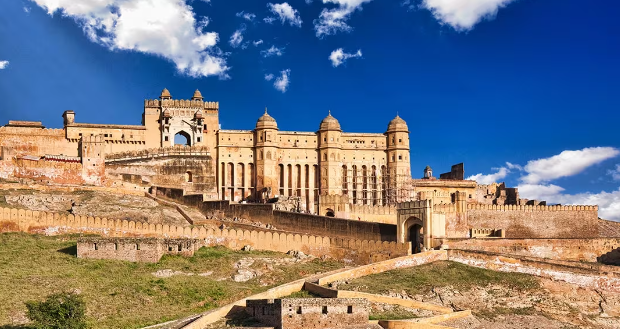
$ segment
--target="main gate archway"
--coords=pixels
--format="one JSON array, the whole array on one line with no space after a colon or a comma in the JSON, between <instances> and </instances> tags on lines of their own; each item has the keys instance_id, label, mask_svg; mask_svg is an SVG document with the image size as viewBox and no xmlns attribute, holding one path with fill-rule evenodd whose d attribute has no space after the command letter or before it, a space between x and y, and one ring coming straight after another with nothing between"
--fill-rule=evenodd
<instances>
[{"instance_id":1,"label":"main gate archway","mask_svg":"<svg viewBox=\"0 0 620 329\"><path fill-rule=\"evenodd\" d=\"M397 206L397 241L401 243L411 242L412 253L423 251L423 248L429 249L432 248L429 231L432 212L431 200L422 200L420 201L414 201L398 203Z\"/></svg>"}]
</instances>

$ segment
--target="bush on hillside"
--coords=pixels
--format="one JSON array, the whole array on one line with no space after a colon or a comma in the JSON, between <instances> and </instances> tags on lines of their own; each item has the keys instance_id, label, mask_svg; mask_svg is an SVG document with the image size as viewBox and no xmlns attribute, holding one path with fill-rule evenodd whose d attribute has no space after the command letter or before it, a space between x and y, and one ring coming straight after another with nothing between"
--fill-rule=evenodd
<instances>
[{"instance_id":1,"label":"bush on hillside","mask_svg":"<svg viewBox=\"0 0 620 329\"><path fill-rule=\"evenodd\" d=\"M33 323L36 329L82 329L86 328L85 315L85 303L79 295L72 293L63 292L47 296L46 300L41 302L37 301L30 301L26 302L27 312L27 316Z\"/></svg>"}]
</instances>

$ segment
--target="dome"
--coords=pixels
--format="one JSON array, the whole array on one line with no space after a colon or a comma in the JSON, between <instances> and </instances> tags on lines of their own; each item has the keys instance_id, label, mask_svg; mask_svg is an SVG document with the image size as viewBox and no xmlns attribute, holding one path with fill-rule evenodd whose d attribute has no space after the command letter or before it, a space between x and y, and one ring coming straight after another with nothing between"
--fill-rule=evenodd
<instances>
[{"instance_id":1,"label":"dome","mask_svg":"<svg viewBox=\"0 0 620 329\"><path fill-rule=\"evenodd\" d=\"M389 122L387 131L390 132L402 131L403 132L408 132L408 127L405 121L397 115L396 117Z\"/></svg>"},{"instance_id":2,"label":"dome","mask_svg":"<svg viewBox=\"0 0 620 329\"><path fill-rule=\"evenodd\" d=\"M171 97L171 95L169 91L167 90L169 89L164 88L162 91L161 95L160 96L161 99L170 99Z\"/></svg>"},{"instance_id":3,"label":"dome","mask_svg":"<svg viewBox=\"0 0 620 329\"><path fill-rule=\"evenodd\" d=\"M425 171L432 171L431 167L428 165L427 165L425 169Z\"/></svg>"},{"instance_id":4,"label":"dome","mask_svg":"<svg viewBox=\"0 0 620 329\"><path fill-rule=\"evenodd\" d=\"M256 126L257 129L262 128L268 128L277 129L277 124L276 120L267 113L267 108L265 108L265 112L258 120Z\"/></svg>"},{"instance_id":5,"label":"dome","mask_svg":"<svg viewBox=\"0 0 620 329\"><path fill-rule=\"evenodd\" d=\"M330 111L327 117L325 117L322 121L320 125L320 129L318 130L336 130L341 131L341 128L339 123L337 119L332 116Z\"/></svg>"},{"instance_id":6,"label":"dome","mask_svg":"<svg viewBox=\"0 0 620 329\"><path fill-rule=\"evenodd\" d=\"M193 100L202 100L203 98L199 90L197 89L194 93L192 99Z\"/></svg>"}]
</instances>

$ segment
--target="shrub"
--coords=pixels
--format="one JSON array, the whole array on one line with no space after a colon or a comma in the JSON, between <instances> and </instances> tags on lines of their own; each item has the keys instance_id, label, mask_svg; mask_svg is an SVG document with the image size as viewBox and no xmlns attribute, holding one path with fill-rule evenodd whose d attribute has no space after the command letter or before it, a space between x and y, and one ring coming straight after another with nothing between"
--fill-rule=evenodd
<instances>
[{"instance_id":1,"label":"shrub","mask_svg":"<svg viewBox=\"0 0 620 329\"><path fill-rule=\"evenodd\" d=\"M46 300L41 302L37 301L30 301L26 302L27 312L27 316L33 323L37 329L82 329L86 328L85 315L85 304L83 300L78 294L64 292L47 296Z\"/></svg>"}]
</instances>

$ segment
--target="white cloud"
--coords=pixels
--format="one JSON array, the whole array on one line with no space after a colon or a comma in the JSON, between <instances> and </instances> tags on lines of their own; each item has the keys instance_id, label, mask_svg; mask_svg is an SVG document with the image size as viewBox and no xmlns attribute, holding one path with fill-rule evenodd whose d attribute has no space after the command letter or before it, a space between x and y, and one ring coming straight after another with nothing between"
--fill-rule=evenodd
<instances>
[{"instance_id":1,"label":"white cloud","mask_svg":"<svg viewBox=\"0 0 620 329\"><path fill-rule=\"evenodd\" d=\"M306 4L312 4L313 0L305 0Z\"/></svg>"},{"instance_id":2,"label":"white cloud","mask_svg":"<svg viewBox=\"0 0 620 329\"><path fill-rule=\"evenodd\" d=\"M499 167L497 172L492 174L484 175L481 173L465 178L468 180L474 180L479 184L483 184L485 185L493 183L506 177L509 172L508 168L503 167Z\"/></svg>"},{"instance_id":3,"label":"white cloud","mask_svg":"<svg viewBox=\"0 0 620 329\"><path fill-rule=\"evenodd\" d=\"M261 38L260 40L254 41L253 40L253 45L256 46L257 46L263 43L263 41Z\"/></svg>"},{"instance_id":4,"label":"white cloud","mask_svg":"<svg viewBox=\"0 0 620 329\"><path fill-rule=\"evenodd\" d=\"M314 20L314 25L316 36L320 38L326 35L332 35L338 32L349 32L353 29L346 22L354 11L361 8L363 4L373 0L323 0L323 3L332 3L338 6L331 9L324 8L321 13L318 19Z\"/></svg>"},{"instance_id":5,"label":"white cloud","mask_svg":"<svg viewBox=\"0 0 620 329\"><path fill-rule=\"evenodd\" d=\"M267 5L272 13L278 16L283 24L288 21L291 26L301 27L302 21L299 15L298 11L293 8L286 2L281 4L275 4L269 3Z\"/></svg>"},{"instance_id":6,"label":"white cloud","mask_svg":"<svg viewBox=\"0 0 620 329\"><path fill-rule=\"evenodd\" d=\"M520 171L523 171L523 167L519 165L510 163L511 162L506 162L506 164L507 168L513 170L511 169L516 169Z\"/></svg>"},{"instance_id":7,"label":"white cloud","mask_svg":"<svg viewBox=\"0 0 620 329\"><path fill-rule=\"evenodd\" d=\"M243 11L235 14L237 15L235 16L240 17L246 19L244 20L253 21L256 17L256 15L252 13L246 13Z\"/></svg>"},{"instance_id":8,"label":"white cloud","mask_svg":"<svg viewBox=\"0 0 620 329\"><path fill-rule=\"evenodd\" d=\"M269 81L273 80L274 76L273 74L266 74L265 76L265 80L268 81Z\"/></svg>"},{"instance_id":9,"label":"white cloud","mask_svg":"<svg viewBox=\"0 0 620 329\"><path fill-rule=\"evenodd\" d=\"M277 77L274 83L274 87L278 90L282 92L286 92L290 83L290 69L285 70L281 71L281 76Z\"/></svg>"},{"instance_id":10,"label":"white cloud","mask_svg":"<svg viewBox=\"0 0 620 329\"><path fill-rule=\"evenodd\" d=\"M363 55L362 54L361 50L359 50L355 53L351 54L349 53L345 53L342 48L340 48L335 50L330 54L329 58L331 61L333 66L336 67L342 64L347 60L350 58L359 58Z\"/></svg>"},{"instance_id":11,"label":"white cloud","mask_svg":"<svg viewBox=\"0 0 620 329\"><path fill-rule=\"evenodd\" d=\"M5 60L4 61L0 61L0 69L6 69L4 68L8 67L9 63L9 61Z\"/></svg>"},{"instance_id":12,"label":"white cloud","mask_svg":"<svg viewBox=\"0 0 620 329\"><path fill-rule=\"evenodd\" d=\"M268 24L272 24L276 19L276 18L269 16L263 19L264 22Z\"/></svg>"},{"instance_id":13,"label":"white cloud","mask_svg":"<svg viewBox=\"0 0 620 329\"><path fill-rule=\"evenodd\" d=\"M483 19L491 19L495 17L499 9L504 7L515 0L423 0L421 7L427 9L432 12L433 16L443 24L448 24L458 31L466 31L472 29L472 27Z\"/></svg>"},{"instance_id":14,"label":"white cloud","mask_svg":"<svg viewBox=\"0 0 620 329\"><path fill-rule=\"evenodd\" d=\"M417 6L414 4L412 0L405 0L401 2L401 6L404 7L405 7L410 11L414 10Z\"/></svg>"},{"instance_id":15,"label":"white cloud","mask_svg":"<svg viewBox=\"0 0 620 329\"><path fill-rule=\"evenodd\" d=\"M612 169L607 171L608 175L611 175L614 180L620 180L620 164L616 164L615 169Z\"/></svg>"},{"instance_id":16,"label":"white cloud","mask_svg":"<svg viewBox=\"0 0 620 329\"><path fill-rule=\"evenodd\" d=\"M547 158L528 161L527 165L522 169L528 173L520 179L527 184L537 184L540 182L544 182L563 177L572 176L581 172L588 167L608 159L616 157L620 154L620 150L610 147L593 147L574 151L570 150L564 151L557 155Z\"/></svg>"},{"instance_id":17,"label":"white cloud","mask_svg":"<svg viewBox=\"0 0 620 329\"><path fill-rule=\"evenodd\" d=\"M546 200L548 204L579 205L599 205L599 217L610 220L620 221L620 189L610 192L601 191L600 193L592 193L590 192L574 194L561 194L565 190L561 187L553 184L547 185L528 184L518 185L520 197L529 199Z\"/></svg>"},{"instance_id":18,"label":"white cloud","mask_svg":"<svg viewBox=\"0 0 620 329\"><path fill-rule=\"evenodd\" d=\"M229 43L232 47L236 48L241 45L241 44L243 40L243 32L245 31L245 27L243 26L242 26L233 33L230 38Z\"/></svg>"},{"instance_id":19,"label":"white cloud","mask_svg":"<svg viewBox=\"0 0 620 329\"><path fill-rule=\"evenodd\" d=\"M269 49L261 51L261 53L263 56L263 57L280 56L283 54L284 47L280 48L278 48L272 45Z\"/></svg>"},{"instance_id":20,"label":"white cloud","mask_svg":"<svg viewBox=\"0 0 620 329\"><path fill-rule=\"evenodd\" d=\"M70 0L31 0L41 7L46 9L50 15L59 12L75 20L91 40L113 50L130 50L159 56L173 62L180 73L195 77L218 76L226 79L228 68L223 53L215 46L219 40L218 33L204 31L204 20L198 23L191 7L182 0L87 0L80 1Z\"/></svg>"}]
</instances>

